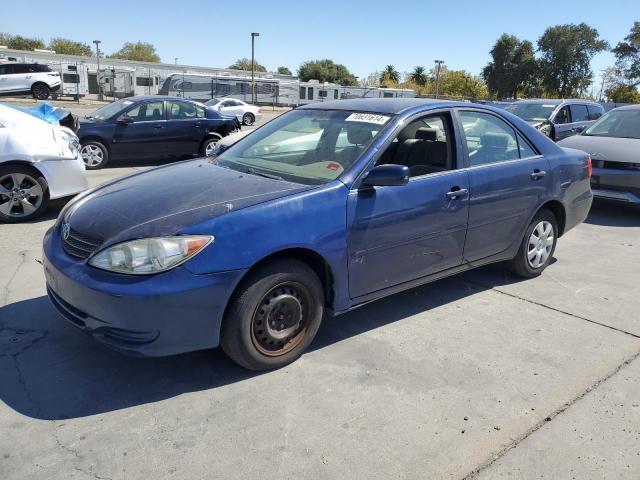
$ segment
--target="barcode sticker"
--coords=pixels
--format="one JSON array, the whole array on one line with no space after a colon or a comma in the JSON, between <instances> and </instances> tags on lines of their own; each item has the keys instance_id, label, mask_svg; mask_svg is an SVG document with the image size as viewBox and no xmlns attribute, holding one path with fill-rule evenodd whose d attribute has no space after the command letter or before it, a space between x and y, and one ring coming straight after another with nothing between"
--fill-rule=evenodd
<instances>
[{"instance_id":1,"label":"barcode sticker","mask_svg":"<svg viewBox=\"0 0 640 480\"><path fill-rule=\"evenodd\" d=\"M347 117L344 121L356 122L360 122L371 123L381 125L385 124L389 119L391 117L382 115L366 113L353 113Z\"/></svg>"}]
</instances>

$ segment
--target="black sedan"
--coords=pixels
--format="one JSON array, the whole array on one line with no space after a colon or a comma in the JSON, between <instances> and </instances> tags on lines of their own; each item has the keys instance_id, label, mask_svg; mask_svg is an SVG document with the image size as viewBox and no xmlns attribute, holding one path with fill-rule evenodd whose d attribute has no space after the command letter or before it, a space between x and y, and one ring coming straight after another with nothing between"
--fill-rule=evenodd
<instances>
[{"instance_id":1,"label":"black sedan","mask_svg":"<svg viewBox=\"0 0 640 480\"><path fill-rule=\"evenodd\" d=\"M101 169L111 160L141 160L175 158L184 158L212 153L219 139L241 128L235 117L225 117L210 107L182 98L162 96L140 96L122 99L100 108L91 115L81 120L78 135L81 145L81 153L87 169Z\"/></svg>"}]
</instances>

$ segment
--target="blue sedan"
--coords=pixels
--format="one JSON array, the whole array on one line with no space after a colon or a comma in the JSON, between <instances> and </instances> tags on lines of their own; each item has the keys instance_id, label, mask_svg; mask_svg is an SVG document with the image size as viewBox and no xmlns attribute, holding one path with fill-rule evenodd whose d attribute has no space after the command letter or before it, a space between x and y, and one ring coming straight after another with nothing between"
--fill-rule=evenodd
<instances>
[{"instance_id":1,"label":"blue sedan","mask_svg":"<svg viewBox=\"0 0 640 480\"><path fill-rule=\"evenodd\" d=\"M80 120L78 135L81 145L81 154L87 169L102 169L112 160L135 160L191 157L210 154L216 147L217 142L223 137L241 127L236 117L226 117L210 107L183 98L162 96L141 96L122 99L102 107L89 116Z\"/></svg>"},{"instance_id":2,"label":"blue sedan","mask_svg":"<svg viewBox=\"0 0 640 480\"><path fill-rule=\"evenodd\" d=\"M136 174L86 192L68 204L44 238L44 264L48 293L52 303L69 322L115 350L140 355L166 355L219 346L243 367L259 370L280 367L296 359L311 343L325 314L341 314L369 301L486 264L503 261L514 274L527 278L539 275L550 263L558 238L584 220L592 203L590 157L584 152L561 148L520 119L500 109L470 104L414 99L362 99L313 104L286 113L237 142L215 158L192 160Z\"/></svg>"}]
</instances>

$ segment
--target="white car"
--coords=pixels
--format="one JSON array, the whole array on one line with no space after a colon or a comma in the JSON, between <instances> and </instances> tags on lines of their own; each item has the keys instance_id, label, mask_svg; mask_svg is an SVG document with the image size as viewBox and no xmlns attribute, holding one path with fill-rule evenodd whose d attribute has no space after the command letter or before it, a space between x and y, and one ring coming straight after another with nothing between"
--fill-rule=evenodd
<instances>
[{"instance_id":1,"label":"white car","mask_svg":"<svg viewBox=\"0 0 640 480\"><path fill-rule=\"evenodd\" d=\"M214 98L206 102L206 105L210 106L224 115L229 116L236 116L241 123L247 126L251 126L261 117L262 113L261 108L236 99L228 98L226 99Z\"/></svg>"},{"instance_id":2,"label":"white car","mask_svg":"<svg viewBox=\"0 0 640 480\"><path fill-rule=\"evenodd\" d=\"M79 142L77 137L70 129L46 122L19 110L0 104L0 221L5 223L27 221L41 214L46 208L49 200L75 195L88 187L84 163L79 153Z\"/></svg>"},{"instance_id":3,"label":"white car","mask_svg":"<svg viewBox=\"0 0 640 480\"><path fill-rule=\"evenodd\" d=\"M41 100L47 99L51 93L60 89L61 83L60 73L51 70L50 66L36 63L31 64L21 63L5 63L0 65L0 94L4 95L13 94L30 94L35 98Z\"/></svg>"}]
</instances>

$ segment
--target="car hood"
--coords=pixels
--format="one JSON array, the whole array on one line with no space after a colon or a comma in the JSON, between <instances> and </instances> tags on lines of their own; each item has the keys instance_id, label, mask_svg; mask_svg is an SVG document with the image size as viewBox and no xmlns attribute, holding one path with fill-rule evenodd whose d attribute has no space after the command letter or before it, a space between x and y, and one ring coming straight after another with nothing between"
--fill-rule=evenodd
<instances>
[{"instance_id":1,"label":"car hood","mask_svg":"<svg viewBox=\"0 0 640 480\"><path fill-rule=\"evenodd\" d=\"M580 135L570 137L558 142L558 146L572 148L582 150L590 154L593 160L603 160L628 163L640 162L640 139L620 138Z\"/></svg>"},{"instance_id":2,"label":"car hood","mask_svg":"<svg viewBox=\"0 0 640 480\"><path fill-rule=\"evenodd\" d=\"M69 223L72 230L92 239L104 246L135 238L174 235L180 233L184 228L221 215L264 202L314 188L315 187L247 174L214 165L207 159L197 159L155 169L128 177L97 188L83 196L64 213L64 221Z\"/></svg>"}]
</instances>

